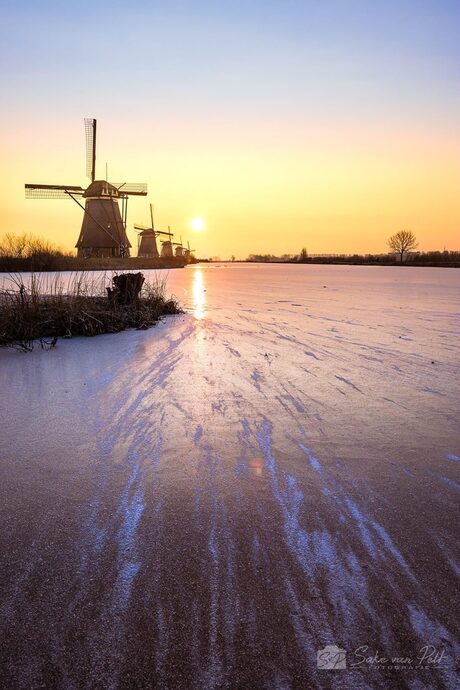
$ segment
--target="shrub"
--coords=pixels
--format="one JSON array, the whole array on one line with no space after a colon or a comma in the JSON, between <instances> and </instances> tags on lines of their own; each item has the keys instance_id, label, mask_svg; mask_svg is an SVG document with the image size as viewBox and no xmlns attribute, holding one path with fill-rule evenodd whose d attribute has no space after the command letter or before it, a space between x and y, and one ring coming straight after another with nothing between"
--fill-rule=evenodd
<instances>
[{"instance_id":1,"label":"shrub","mask_svg":"<svg viewBox=\"0 0 460 690\"><path fill-rule=\"evenodd\" d=\"M93 336L98 334L119 332L127 328L147 328L154 325L163 316L182 312L176 300L165 298L165 281L158 280L144 285L139 299L130 304L122 304L109 300L106 293L107 283L113 279L113 274L98 276L85 272L75 272L65 286L60 274L32 274L26 285L21 275L11 275L11 287L0 289L0 345L13 347L27 351L33 349L34 341L38 341L42 347L54 346L59 337L69 338L76 335Z\"/></svg>"}]
</instances>

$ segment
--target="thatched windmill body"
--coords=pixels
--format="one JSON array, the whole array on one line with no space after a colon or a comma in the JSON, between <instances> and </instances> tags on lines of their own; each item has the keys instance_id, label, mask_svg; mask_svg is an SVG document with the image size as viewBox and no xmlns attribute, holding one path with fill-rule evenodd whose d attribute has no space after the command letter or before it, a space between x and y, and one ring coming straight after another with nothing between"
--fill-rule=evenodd
<instances>
[{"instance_id":1,"label":"thatched windmill body","mask_svg":"<svg viewBox=\"0 0 460 690\"><path fill-rule=\"evenodd\" d=\"M110 183L106 180L95 180L96 152L96 135L97 121L93 119L85 119L87 171L91 184L85 189L80 186L25 184L26 198L60 199L71 198L83 209L84 213L80 234L76 246L78 256L87 258L128 256L131 245L126 233L127 205L129 195L145 196L147 192L147 185L142 183ZM80 198L84 199L84 205L80 202ZM121 201L121 210L118 202Z\"/></svg>"},{"instance_id":2,"label":"thatched windmill body","mask_svg":"<svg viewBox=\"0 0 460 690\"><path fill-rule=\"evenodd\" d=\"M155 231L154 223L153 206L151 203L150 205L151 227L148 227L140 225L134 225L135 229L140 231L138 234L138 256L148 258L158 258L159 255L156 238L160 233L159 231Z\"/></svg>"},{"instance_id":3,"label":"thatched windmill body","mask_svg":"<svg viewBox=\"0 0 460 690\"><path fill-rule=\"evenodd\" d=\"M139 224L134 225L135 229L140 231L138 234L138 257L150 258L153 257L157 258L159 255L157 243L157 237L159 237L162 245L161 253L161 257L167 257L169 258L173 256L172 243L173 234L168 225L168 232L157 230L155 229L154 224L153 205L150 203L151 227L147 227ZM169 238L166 240L160 239L164 236Z\"/></svg>"},{"instance_id":4,"label":"thatched windmill body","mask_svg":"<svg viewBox=\"0 0 460 690\"><path fill-rule=\"evenodd\" d=\"M172 244L175 248L174 253L176 257L184 258L184 249L182 241L182 237L180 242L172 243Z\"/></svg>"},{"instance_id":5,"label":"thatched windmill body","mask_svg":"<svg viewBox=\"0 0 460 690\"><path fill-rule=\"evenodd\" d=\"M191 259L191 255L194 250L195 252L195 249L192 249L191 250L189 241L187 242L187 246L188 247L184 248L184 258L186 259L187 263L189 263Z\"/></svg>"},{"instance_id":6,"label":"thatched windmill body","mask_svg":"<svg viewBox=\"0 0 460 690\"><path fill-rule=\"evenodd\" d=\"M168 225L168 232L163 232L160 234L164 235L169 236L170 239L166 240L161 240L162 245L161 256L165 258L165 257L169 258L173 257L173 241L172 243L173 236L173 232L172 234Z\"/></svg>"}]
</instances>

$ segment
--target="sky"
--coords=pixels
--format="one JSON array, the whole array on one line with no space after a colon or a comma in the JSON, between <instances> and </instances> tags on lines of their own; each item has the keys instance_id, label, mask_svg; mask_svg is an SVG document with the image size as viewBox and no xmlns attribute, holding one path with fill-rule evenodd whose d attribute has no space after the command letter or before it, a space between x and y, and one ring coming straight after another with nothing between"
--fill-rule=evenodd
<instances>
[{"instance_id":1,"label":"sky","mask_svg":"<svg viewBox=\"0 0 460 690\"><path fill-rule=\"evenodd\" d=\"M296 254L305 246L309 253L385 253L387 237L402 229L412 229L422 250L460 249L460 6L459 0L270 0L123 2L118 0L74 3L0 0L0 233L33 232L69 250L76 244L83 213L72 201L25 200L24 183L86 185L83 117L98 118L97 178L115 181L148 182L149 197L129 200L128 235L135 246L134 223L148 224L150 202L154 203L157 227L169 226L203 257L244 258L251 253ZM200 233L190 229L193 218L203 218L205 225Z\"/></svg>"}]
</instances>

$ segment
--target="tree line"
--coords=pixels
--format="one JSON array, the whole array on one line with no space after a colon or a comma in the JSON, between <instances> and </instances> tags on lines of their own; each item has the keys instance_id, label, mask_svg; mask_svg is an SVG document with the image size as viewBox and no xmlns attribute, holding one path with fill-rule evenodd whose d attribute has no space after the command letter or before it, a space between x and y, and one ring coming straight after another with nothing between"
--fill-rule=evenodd
<instances>
[{"instance_id":1,"label":"tree line","mask_svg":"<svg viewBox=\"0 0 460 690\"><path fill-rule=\"evenodd\" d=\"M17 235L10 233L6 233L0 240L0 270L4 271L27 270L60 270L71 269L75 258L71 252L66 252L52 243L42 238L36 236L30 233L24 233Z\"/></svg>"},{"instance_id":2,"label":"tree line","mask_svg":"<svg viewBox=\"0 0 460 690\"><path fill-rule=\"evenodd\" d=\"M391 253L381 254L317 254L309 255L306 247L302 248L299 254L285 254L278 256L271 254L250 254L246 261L268 263L323 263L366 264L379 264L392 265L398 263L409 263L417 265L425 265L460 266L460 251L439 251L415 252L418 246L417 238L411 230L401 230L386 241Z\"/></svg>"}]
</instances>

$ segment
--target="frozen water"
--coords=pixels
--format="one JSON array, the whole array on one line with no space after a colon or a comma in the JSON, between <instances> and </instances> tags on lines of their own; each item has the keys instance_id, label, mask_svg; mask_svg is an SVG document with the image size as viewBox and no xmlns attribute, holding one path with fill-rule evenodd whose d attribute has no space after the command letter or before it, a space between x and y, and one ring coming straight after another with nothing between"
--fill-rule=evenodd
<instances>
[{"instance_id":1,"label":"frozen water","mask_svg":"<svg viewBox=\"0 0 460 690\"><path fill-rule=\"evenodd\" d=\"M460 616L453 595L459 559L454 536L458 519L460 370L460 270L437 268L267 265L199 265L168 273L168 287L188 309L183 316L168 318L152 330L59 342L55 350L28 354L0 351L2 564L0 610L6 687L201 687L304 687L389 688L388 675L368 666L333 672L316 670L316 651L330 643L345 648L350 663L358 646L395 657L415 656L423 644L444 649L450 661L446 668L417 669L394 676L394 687L454 687L454 636Z\"/></svg>"}]
</instances>

